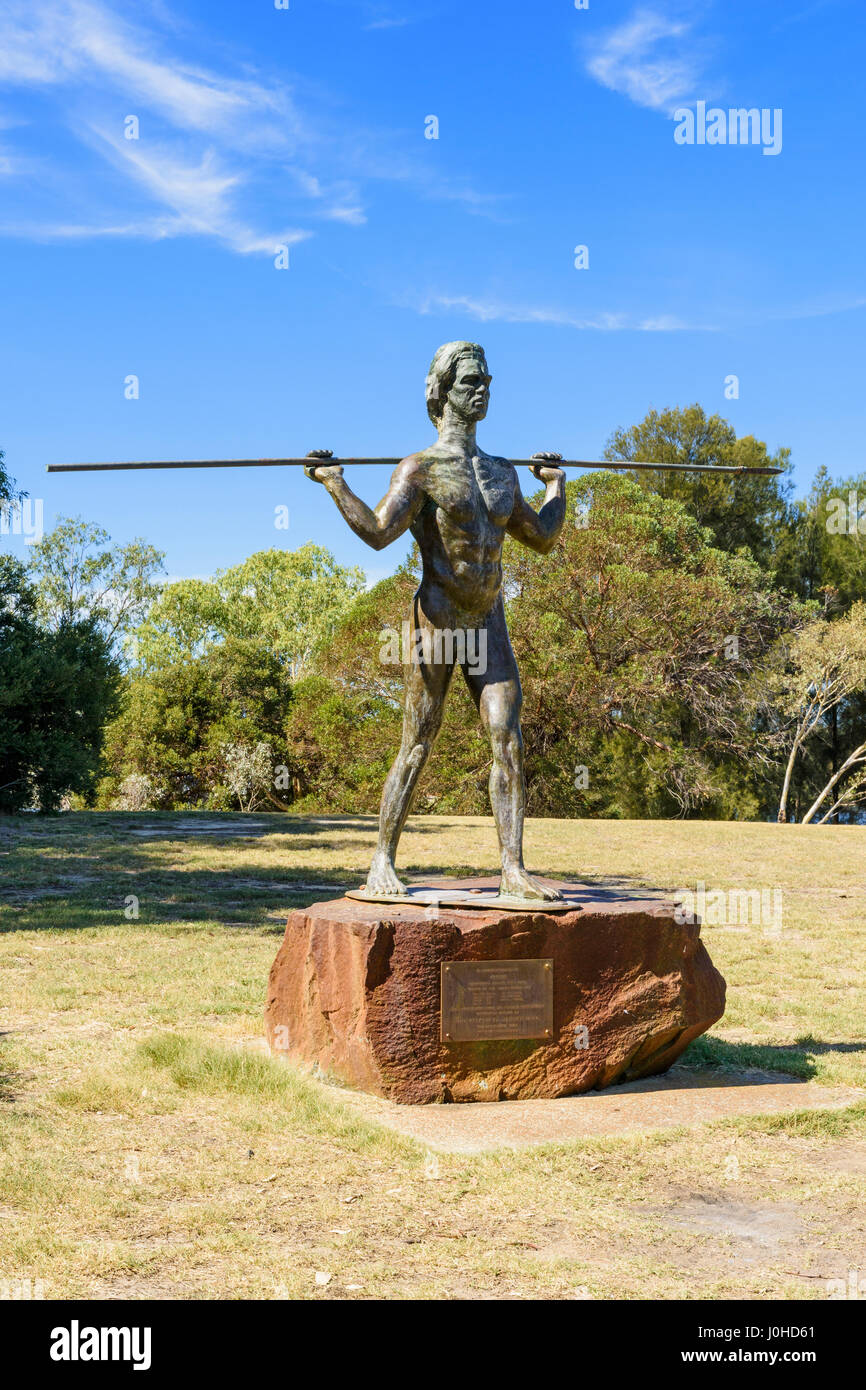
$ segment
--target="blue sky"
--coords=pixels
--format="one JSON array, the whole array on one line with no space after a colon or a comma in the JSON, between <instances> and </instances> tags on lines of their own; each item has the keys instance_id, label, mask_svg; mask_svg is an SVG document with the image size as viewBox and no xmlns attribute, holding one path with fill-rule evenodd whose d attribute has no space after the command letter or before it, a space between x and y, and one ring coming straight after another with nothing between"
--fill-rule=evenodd
<instances>
[{"instance_id":1,"label":"blue sky","mask_svg":"<svg viewBox=\"0 0 866 1390\"><path fill-rule=\"evenodd\" d=\"M287 11L266 0L142 0L135 8L108 0L73 0L61 6L3 1L0 12L0 440L12 475L45 505L46 526L59 514L83 514L122 541L140 534L165 550L170 575L204 575L268 546L318 541L375 578L391 570L406 546L375 555L349 532L324 494L295 470L45 477L48 461L291 455L326 446L339 453L404 455L431 440L422 391L428 362L439 343L463 336L484 343L495 380L482 445L517 458L543 448L596 458L610 433L655 408L699 401L770 444L791 446L801 492L823 462L838 476L863 470L864 180L862 93L865 27L857 0L648 3L488 0L291 0ZM713 106L782 109L782 152L767 156L759 146L677 145L673 112L702 100ZM371 503L383 492L385 473L355 470L355 487ZM277 506L290 507L290 531L274 529ZM589 247L589 269L575 269L574 246ZM128 375L140 378L139 400L123 398ZM723 396L728 375L739 376L739 400ZM277 246L289 246L289 269L275 268ZM436 115L439 139L425 139L425 119ZM125 139L127 116L138 117L138 140Z\"/></svg>"}]
</instances>

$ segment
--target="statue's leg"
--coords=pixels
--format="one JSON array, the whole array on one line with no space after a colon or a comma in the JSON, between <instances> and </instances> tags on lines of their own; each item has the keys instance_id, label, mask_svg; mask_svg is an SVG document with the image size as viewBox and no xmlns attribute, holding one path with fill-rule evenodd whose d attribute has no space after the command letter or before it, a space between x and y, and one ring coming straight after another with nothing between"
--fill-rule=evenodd
<instances>
[{"instance_id":1,"label":"statue's leg","mask_svg":"<svg viewBox=\"0 0 866 1390\"><path fill-rule=\"evenodd\" d=\"M486 620L486 662L463 663L463 672L490 740L493 758L489 782L490 799L500 845L502 868L500 894L536 900L558 900L560 895L528 874L523 864L523 837L525 806L525 788L523 768L523 748L520 720L522 697L519 676L507 629L501 597ZM475 653L483 655L483 643L479 643Z\"/></svg>"},{"instance_id":2,"label":"statue's leg","mask_svg":"<svg viewBox=\"0 0 866 1390\"><path fill-rule=\"evenodd\" d=\"M418 780L440 728L445 698L453 670L453 661L433 660L436 650L432 637L437 626L424 611L420 597L416 595L412 616L412 650L421 657L404 666L405 691L403 729L401 747L386 779L381 800L378 843L366 883L367 892L378 894L402 894L407 890L398 877L394 865L396 850ZM420 647L416 644L416 635L420 631L422 639ZM437 614L439 629L443 626L442 614Z\"/></svg>"}]
</instances>

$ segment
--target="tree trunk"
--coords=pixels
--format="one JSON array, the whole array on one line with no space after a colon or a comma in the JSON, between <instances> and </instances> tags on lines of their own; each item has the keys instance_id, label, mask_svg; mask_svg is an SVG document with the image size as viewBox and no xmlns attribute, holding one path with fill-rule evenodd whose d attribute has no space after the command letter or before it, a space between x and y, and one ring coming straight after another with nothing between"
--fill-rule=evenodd
<instances>
[{"instance_id":1,"label":"tree trunk","mask_svg":"<svg viewBox=\"0 0 866 1390\"><path fill-rule=\"evenodd\" d=\"M816 813L821 804L839 781L851 767L866 759L866 742L854 750L839 769L831 778L803 819L803 824L809 823Z\"/></svg>"},{"instance_id":2,"label":"tree trunk","mask_svg":"<svg viewBox=\"0 0 866 1390\"><path fill-rule=\"evenodd\" d=\"M798 737L793 744L786 769L777 817L777 823L787 823L787 806L791 780L795 761L801 741Z\"/></svg>"},{"instance_id":3,"label":"tree trunk","mask_svg":"<svg viewBox=\"0 0 866 1390\"><path fill-rule=\"evenodd\" d=\"M839 753L838 752L838 706L834 705L832 711L832 718L831 729L832 733L831 764L831 775L835 776L838 770Z\"/></svg>"}]
</instances>

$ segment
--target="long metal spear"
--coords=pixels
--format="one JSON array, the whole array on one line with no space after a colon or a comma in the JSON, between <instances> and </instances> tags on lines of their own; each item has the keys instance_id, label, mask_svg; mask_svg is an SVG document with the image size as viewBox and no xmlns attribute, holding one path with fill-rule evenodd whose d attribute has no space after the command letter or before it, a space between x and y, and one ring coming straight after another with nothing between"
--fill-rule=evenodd
<instances>
[{"instance_id":1,"label":"long metal spear","mask_svg":"<svg viewBox=\"0 0 866 1390\"><path fill-rule=\"evenodd\" d=\"M346 465L379 465L394 468L403 460L399 458L324 458L320 456L310 456L302 458L282 458L124 462L49 464L46 471L52 473L215 468L306 466L337 464ZM629 461L594 461L558 460L555 465L565 468L598 469L620 471L638 470L691 472L734 475L739 476L780 474L782 469L770 466L755 467L720 465L672 464ZM544 465L545 459L513 459L508 461L516 466Z\"/></svg>"}]
</instances>

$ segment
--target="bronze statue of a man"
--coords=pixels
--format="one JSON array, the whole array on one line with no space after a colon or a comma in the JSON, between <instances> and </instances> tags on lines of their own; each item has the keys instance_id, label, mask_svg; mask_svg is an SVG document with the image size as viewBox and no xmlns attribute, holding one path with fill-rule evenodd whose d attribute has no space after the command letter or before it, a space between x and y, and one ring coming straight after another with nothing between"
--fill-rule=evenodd
<instances>
[{"instance_id":1,"label":"bronze statue of a man","mask_svg":"<svg viewBox=\"0 0 866 1390\"><path fill-rule=\"evenodd\" d=\"M546 485L546 498L537 514L523 498L515 468L506 459L486 454L476 443L476 426L487 414L491 379L482 347L460 340L441 346L434 356L426 382L427 411L438 432L437 444L402 459L381 502L373 511L347 486L340 463L308 465L307 475L324 485L353 531L377 551L410 529L420 548L423 578L412 602L411 629L413 659L405 668L405 700L402 744L382 790L378 843L366 884L368 894L405 894L394 866L395 853L418 779L440 728L444 702L455 664L459 663L490 740L493 756L489 792L500 844L502 868L500 894L533 900L555 900L560 896L527 873L522 860L525 795L520 717L522 693L503 608L501 555L505 533L542 554L552 549L565 520L565 476L556 453L536 454L532 473ZM475 642L443 642L441 634L471 633Z\"/></svg>"}]
</instances>

